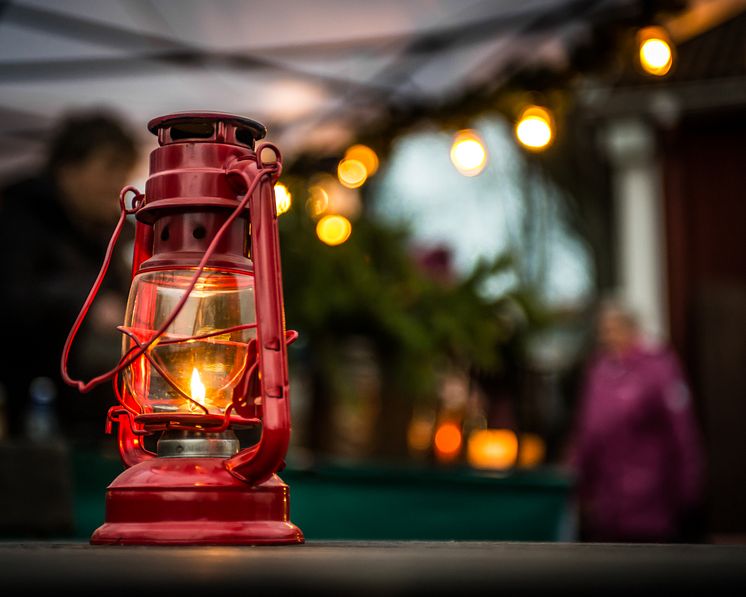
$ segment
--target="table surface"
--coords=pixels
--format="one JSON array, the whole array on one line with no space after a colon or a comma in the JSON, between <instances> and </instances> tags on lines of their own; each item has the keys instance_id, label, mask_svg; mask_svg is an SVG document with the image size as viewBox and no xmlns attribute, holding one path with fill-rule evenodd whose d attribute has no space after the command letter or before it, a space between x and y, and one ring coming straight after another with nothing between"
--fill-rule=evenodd
<instances>
[{"instance_id":1,"label":"table surface","mask_svg":"<svg viewBox=\"0 0 746 597\"><path fill-rule=\"evenodd\" d=\"M94 547L84 544L0 543L0 587L23 589L26 594L59 594L61 587L91 594L98 591L124 593L146 588L154 592L168 590L168 595L197 594L205 596L229 590L285 592L292 589L328 595L492 594L517 595L540 593L577 595L626 594L645 588L664 594L735 594L746 595L746 546L450 542L311 542L301 546L269 547Z\"/></svg>"}]
</instances>

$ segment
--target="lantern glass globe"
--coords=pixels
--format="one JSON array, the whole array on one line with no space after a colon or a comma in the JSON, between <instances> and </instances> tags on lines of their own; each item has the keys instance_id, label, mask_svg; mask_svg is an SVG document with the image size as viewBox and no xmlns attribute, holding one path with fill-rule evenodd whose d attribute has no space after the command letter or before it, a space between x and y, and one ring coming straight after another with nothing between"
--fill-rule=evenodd
<instances>
[{"instance_id":1,"label":"lantern glass globe","mask_svg":"<svg viewBox=\"0 0 746 597\"><path fill-rule=\"evenodd\" d=\"M123 371L127 390L138 403L144 413L166 413L222 415L232 402L234 390L243 379L247 366L248 344L256 335L256 328L230 329L255 323L254 280L253 275L206 269L201 276L181 311L162 337L144 354ZM141 273L135 277L132 284L124 322L123 356L137 349L137 342L146 343L166 321L187 289L194 273L194 269L175 269Z\"/></svg>"}]
</instances>

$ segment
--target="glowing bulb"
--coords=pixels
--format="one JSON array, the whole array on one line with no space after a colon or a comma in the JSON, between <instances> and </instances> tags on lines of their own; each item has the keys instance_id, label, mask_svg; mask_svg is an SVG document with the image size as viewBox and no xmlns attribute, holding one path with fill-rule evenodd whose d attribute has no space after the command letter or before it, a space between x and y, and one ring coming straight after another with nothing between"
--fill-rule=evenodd
<instances>
[{"instance_id":1,"label":"glowing bulb","mask_svg":"<svg viewBox=\"0 0 746 597\"><path fill-rule=\"evenodd\" d=\"M462 444L462 432L458 425L452 422L447 422L440 425L436 432L434 440L436 452L441 459L446 460L451 460L457 456Z\"/></svg>"},{"instance_id":2,"label":"glowing bulb","mask_svg":"<svg viewBox=\"0 0 746 597\"><path fill-rule=\"evenodd\" d=\"M368 176L368 172L364 164L360 161L356 159L344 158L338 165L337 173L340 183L348 188L354 189L363 185Z\"/></svg>"},{"instance_id":3,"label":"glowing bulb","mask_svg":"<svg viewBox=\"0 0 746 597\"><path fill-rule=\"evenodd\" d=\"M514 465L518 454L518 443L516 435L511 429L486 429L475 431L470 435L467 448L467 457L470 465L477 468L494 469L505 469Z\"/></svg>"},{"instance_id":4,"label":"glowing bulb","mask_svg":"<svg viewBox=\"0 0 746 597\"><path fill-rule=\"evenodd\" d=\"M190 393L193 400L203 405L205 405L206 389L201 380L198 370L194 367L193 369L190 386Z\"/></svg>"},{"instance_id":5,"label":"glowing bulb","mask_svg":"<svg viewBox=\"0 0 746 597\"><path fill-rule=\"evenodd\" d=\"M550 145L553 140L554 133L553 128L553 120L549 112L545 109L538 106L530 106L523 111L515 127L515 136L522 145L528 149L534 151L541 151Z\"/></svg>"},{"instance_id":6,"label":"glowing bulb","mask_svg":"<svg viewBox=\"0 0 746 597\"><path fill-rule=\"evenodd\" d=\"M482 172L486 164L487 158L487 153L483 143L478 135L474 131L464 130L456 134L451 148L450 155L452 163L461 174L467 176L474 176Z\"/></svg>"},{"instance_id":7,"label":"glowing bulb","mask_svg":"<svg viewBox=\"0 0 746 597\"><path fill-rule=\"evenodd\" d=\"M336 246L345 242L350 236L352 229L350 221L342 215L328 215L321 218L318 222L316 228L316 232L319 239L326 244L330 246Z\"/></svg>"},{"instance_id":8,"label":"glowing bulb","mask_svg":"<svg viewBox=\"0 0 746 597\"><path fill-rule=\"evenodd\" d=\"M292 195L287 187L281 183L276 183L274 186L275 197L277 216L281 215L289 211L292 204Z\"/></svg>"},{"instance_id":9,"label":"glowing bulb","mask_svg":"<svg viewBox=\"0 0 746 597\"><path fill-rule=\"evenodd\" d=\"M359 161L363 164L367 172L367 176L369 177L374 175L378 169L379 165L379 160L377 154L370 148L364 145L359 144L350 147L345 154L345 158Z\"/></svg>"},{"instance_id":10,"label":"glowing bulb","mask_svg":"<svg viewBox=\"0 0 746 597\"><path fill-rule=\"evenodd\" d=\"M658 76L662 76L668 73L673 63L673 53L670 44L662 37L651 37L642 41L639 50L640 63L643 69L650 74Z\"/></svg>"}]
</instances>

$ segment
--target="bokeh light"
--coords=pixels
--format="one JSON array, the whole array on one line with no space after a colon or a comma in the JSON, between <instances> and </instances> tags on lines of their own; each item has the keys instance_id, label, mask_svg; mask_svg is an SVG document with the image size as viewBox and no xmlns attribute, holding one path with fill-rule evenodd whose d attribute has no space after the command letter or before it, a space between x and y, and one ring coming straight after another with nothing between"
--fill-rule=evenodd
<instances>
[{"instance_id":1,"label":"bokeh light","mask_svg":"<svg viewBox=\"0 0 746 597\"><path fill-rule=\"evenodd\" d=\"M554 136L554 130L553 119L549 111L544 108L537 106L528 106L521 114L515 126L515 135L519 142L526 148L533 151L540 151L545 149L552 143Z\"/></svg>"},{"instance_id":2,"label":"bokeh light","mask_svg":"<svg viewBox=\"0 0 746 597\"><path fill-rule=\"evenodd\" d=\"M342 215L335 214L333 215L326 215L319 220L316 227L316 232L319 239L326 244L330 246L336 246L345 242L349 237L352 230L352 226L350 221Z\"/></svg>"},{"instance_id":3,"label":"bokeh light","mask_svg":"<svg viewBox=\"0 0 746 597\"><path fill-rule=\"evenodd\" d=\"M464 176L475 176L482 172L487 162L487 152L483 142L479 136L472 130L462 130L457 133L454 138L450 153L451 160L456 169Z\"/></svg>"},{"instance_id":4,"label":"bokeh light","mask_svg":"<svg viewBox=\"0 0 746 597\"><path fill-rule=\"evenodd\" d=\"M459 453L462 442L462 433L460 427L456 424L452 422L445 422L440 425L436 431L434 441L436 454L440 460L453 460Z\"/></svg>"},{"instance_id":5,"label":"bokeh light","mask_svg":"<svg viewBox=\"0 0 746 597\"><path fill-rule=\"evenodd\" d=\"M512 467L516 462L518 451L518 442L516 434L510 429L485 429L475 431L470 435L467 447L467 456L469 464L475 468L492 469L504 469Z\"/></svg>"},{"instance_id":6,"label":"bokeh light","mask_svg":"<svg viewBox=\"0 0 746 597\"><path fill-rule=\"evenodd\" d=\"M276 183L274 186L276 209L278 216L288 212L292 204L292 195L287 187L281 183Z\"/></svg>"},{"instance_id":7,"label":"bokeh light","mask_svg":"<svg viewBox=\"0 0 746 597\"><path fill-rule=\"evenodd\" d=\"M649 27L639 31L638 36L639 56L640 64L643 70L648 73L655 76L664 76L669 72L673 64L673 52L672 45L665 31L659 27Z\"/></svg>"},{"instance_id":8,"label":"bokeh light","mask_svg":"<svg viewBox=\"0 0 746 597\"><path fill-rule=\"evenodd\" d=\"M357 144L350 147L345 154L345 159L350 159L359 161L365 167L368 177L372 176L377 172L379 165L379 160L377 155L374 150L367 146L361 144Z\"/></svg>"},{"instance_id":9,"label":"bokeh light","mask_svg":"<svg viewBox=\"0 0 746 597\"><path fill-rule=\"evenodd\" d=\"M539 435L531 433L523 433L520 437L518 460L519 467L527 468L531 468L535 467L543 462L546 454L546 446L544 441Z\"/></svg>"},{"instance_id":10,"label":"bokeh light","mask_svg":"<svg viewBox=\"0 0 746 597\"><path fill-rule=\"evenodd\" d=\"M414 417L409 425L407 437L410 450L414 452L425 452L429 450L432 444L433 438L433 433L434 421L430 418L420 418Z\"/></svg>"},{"instance_id":11,"label":"bokeh light","mask_svg":"<svg viewBox=\"0 0 746 597\"><path fill-rule=\"evenodd\" d=\"M317 184L309 187L309 197L306 203L306 208L309 214L313 219L317 219L324 215L329 208L330 203L328 194L324 187Z\"/></svg>"},{"instance_id":12,"label":"bokeh light","mask_svg":"<svg viewBox=\"0 0 746 597\"><path fill-rule=\"evenodd\" d=\"M306 208L309 215L312 219L317 220L324 215L333 214L342 215L351 220L359 216L362 209L362 203L359 190L346 187L339 182L337 178L327 173L317 173L310 178L308 190L308 198L306 202Z\"/></svg>"},{"instance_id":13,"label":"bokeh light","mask_svg":"<svg viewBox=\"0 0 746 597\"><path fill-rule=\"evenodd\" d=\"M339 162L337 171L339 182L346 187L352 189L357 188L363 185L367 179L368 173L364 164L360 161L356 159L345 158Z\"/></svg>"}]
</instances>

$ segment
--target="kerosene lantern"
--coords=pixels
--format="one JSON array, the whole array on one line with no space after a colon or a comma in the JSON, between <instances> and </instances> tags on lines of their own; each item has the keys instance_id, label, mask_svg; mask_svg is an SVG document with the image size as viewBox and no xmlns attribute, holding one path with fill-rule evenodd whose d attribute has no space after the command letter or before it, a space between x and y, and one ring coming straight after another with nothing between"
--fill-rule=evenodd
<instances>
[{"instance_id":1,"label":"kerosene lantern","mask_svg":"<svg viewBox=\"0 0 746 597\"><path fill-rule=\"evenodd\" d=\"M172 114L151 120L147 128L158 137L159 146L150 155L150 173L144 194L129 186L120 193L121 215L98 278L67 340L62 359L63 379L83 391L112 379L119 404L110 410L107 429L117 422L119 450L126 469L106 490L106 521L90 538L93 544L283 544L304 542L302 532L289 521L288 487L275 474L283 468L290 434L287 345L297 334L285 329L276 209L273 186L281 171L281 155L275 146L256 143L267 134L264 126L253 120L223 113L193 112ZM69 378L66 365L72 342L100 286L125 219L131 213L136 219L132 285L123 326L123 351L118 367L86 383ZM257 444L241 449L235 430L252 426L262 430ZM156 453L146 448L145 437L159 436ZM274 152L273 161L264 163L268 151ZM132 193L131 208L125 203Z\"/></svg>"}]
</instances>

